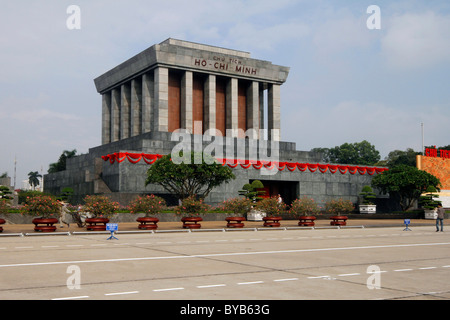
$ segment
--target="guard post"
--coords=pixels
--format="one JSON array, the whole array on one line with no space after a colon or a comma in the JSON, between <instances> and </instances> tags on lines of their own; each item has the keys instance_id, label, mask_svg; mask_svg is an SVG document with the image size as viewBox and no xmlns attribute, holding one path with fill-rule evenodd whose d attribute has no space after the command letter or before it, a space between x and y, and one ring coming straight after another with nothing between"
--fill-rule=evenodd
<instances>
[{"instance_id":1,"label":"guard post","mask_svg":"<svg viewBox=\"0 0 450 320\"><path fill-rule=\"evenodd\" d=\"M114 234L118 229L118 224L116 223L107 223L106 226L106 230L111 232L111 236L106 240L110 240L114 239L118 240L119 239L115 237Z\"/></svg>"},{"instance_id":2,"label":"guard post","mask_svg":"<svg viewBox=\"0 0 450 320\"><path fill-rule=\"evenodd\" d=\"M409 229L410 221L410 219L404 219L404 223L406 227L403 231L411 231L413 230Z\"/></svg>"}]
</instances>

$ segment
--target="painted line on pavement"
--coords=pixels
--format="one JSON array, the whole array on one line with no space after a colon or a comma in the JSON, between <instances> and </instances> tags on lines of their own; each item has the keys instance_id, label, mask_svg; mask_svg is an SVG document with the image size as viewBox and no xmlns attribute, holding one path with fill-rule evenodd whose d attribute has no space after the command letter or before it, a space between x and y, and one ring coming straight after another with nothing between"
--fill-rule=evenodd
<instances>
[{"instance_id":1,"label":"painted line on pavement","mask_svg":"<svg viewBox=\"0 0 450 320\"><path fill-rule=\"evenodd\" d=\"M199 258L214 257L237 256L262 255L271 254L297 253L310 252L340 251L351 250L360 250L392 248L418 247L427 246L435 246L450 245L450 242L443 243L432 243L410 244L399 244L389 245L350 247L321 248L311 249L282 250L274 251L239 252L191 255L166 256L152 257L122 258L107 259L87 260L57 261L9 264L0 265L0 268L14 267L39 266L65 264L99 263L111 262L140 261L178 259L186 259Z\"/></svg>"}]
</instances>

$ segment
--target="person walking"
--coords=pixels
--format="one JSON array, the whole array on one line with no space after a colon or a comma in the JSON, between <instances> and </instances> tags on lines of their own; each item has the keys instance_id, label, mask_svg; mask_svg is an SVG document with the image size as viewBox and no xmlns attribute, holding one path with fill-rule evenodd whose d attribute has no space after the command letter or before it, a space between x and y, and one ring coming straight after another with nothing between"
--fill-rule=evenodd
<instances>
[{"instance_id":1,"label":"person walking","mask_svg":"<svg viewBox=\"0 0 450 320\"><path fill-rule=\"evenodd\" d=\"M61 205L59 221L60 225L60 228L63 228L63 223L70 227L70 223L71 223L73 219L67 207L68 204L62 201L59 201L60 205Z\"/></svg>"},{"instance_id":2,"label":"person walking","mask_svg":"<svg viewBox=\"0 0 450 320\"><path fill-rule=\"evenodd\" d=\"M445 212L445 211L441 204L439 205L438 206L437 212L436 227L436 232L438 232L439 230L439 223L440 225L440 230L442 233L443 231L443 223Z\"/></svg>"}]
</instances>

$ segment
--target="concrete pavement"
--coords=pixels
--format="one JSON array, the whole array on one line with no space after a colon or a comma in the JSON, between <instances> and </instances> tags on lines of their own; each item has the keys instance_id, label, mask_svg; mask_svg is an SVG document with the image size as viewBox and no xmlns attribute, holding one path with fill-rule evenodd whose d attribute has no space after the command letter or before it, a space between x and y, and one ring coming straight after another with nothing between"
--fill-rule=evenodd
<instances>
[{"instance_id":1,"label":"concrete pavement","mask_svg":"<svg viewBox=\"0 0 450 320\"><path fill-rule=\"evenodd\" d=\"M450 289L447 281L450 264L448 253L450 246L449 234L445 232L434 233L434 225L411 226L412 232L403 232L403 227L353 228L342 229L326 228L311 230L292 229L239 232L181 232L149 234L126 233L117 235L118 240L108 241L106 234L87 234L72 236L0 237L0 300L23 299L102 300L124 299L141 300L197 300L196 306L202 306L201 300L229 299L231 304L256 304L260 301L274 313L274 305L268 300L349 299L425 299L446 300L450 298ZM178 304L170 310L181 315L184 309Z\"/></svg>"},{"instance_id":2,"label":"concrete pavement","mask_svg":"<svg viewBox=\"0 0 450 320\"><path fill-rule=\"evenodd\" d=\"M366 228L379 227L404 227L404 219L352 219L347 221L347 227L360 227L362 226ZM2 224L4 230L2 234L6 235L13 233L34 233L34 224ZM221 229L226 228L226 221L203 221L201 230L212 229ZM183 230L181 222L158 222L158 230ZM430 228L434 228L435 220L415 219L411 219L410 228L417 226L430 226ZM82 232L86 231L86 228L80 228L75 224L71 224L70 227L64 224L61 229L58 223L56 232ZM123 222L119 224L119 231L134 231L138 230L138 222ZM298 220L281 220L281 227L289 228L298 227ZM245 228L263 228L263 221L245 221ZM315 220L315 227L319 228L324 227L330 227L330 220L322 219ZM446 226L446 222L444 219L444 230Z\"/></svg>"}]
</instances>

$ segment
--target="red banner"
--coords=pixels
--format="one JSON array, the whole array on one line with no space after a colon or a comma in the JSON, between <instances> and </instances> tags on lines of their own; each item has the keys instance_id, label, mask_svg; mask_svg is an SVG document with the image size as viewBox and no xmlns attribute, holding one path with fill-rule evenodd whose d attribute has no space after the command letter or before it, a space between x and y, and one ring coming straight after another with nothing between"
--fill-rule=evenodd
<instances>
[{"instance_id":1,"label":"red banner","mask_svg":"<svg viewBox=\"0 0 450 320\"><path fill-rule=\"evenodd\" d=\"M116 162L120 163L124 161L126 158L130 162L134 164L138 163L139 162L143 159L147 164L153 164L156 160L161 158L163 156L158 154L152 155L154 154L135 153L121 152L117 152L119 153L114 153L106 156L102 156L103 161L108 161L112 164Z\"/></svg>"},{"instance_id":2,"label":"red banner","mask_svg":"<svg viewBox=\"0 0 450 320\"><path fill-rule=\"evenodd\" d=\"M320 173L325 173L328 171L333 174L339 171L342 175L348 172L353 175L357 173L362 175L367 174L371 175L378 174L388 170L387 168L376 167L356 166L344 165L322 164L299 163L295 162L260 161L258 160L249 160L231 159L217 158L217 161L223 165L227 165L231 168L235 168L240 165L242 168L247 169L252 168L259 170L264 166L264 168L271 170L275 168L281 171L287 169L292 172L297 169L304 173L307 169L311 172L316 172L318 169ZM156 160L161 158L163 155L155 154L133 153L123 152L120 152L101 157L104 161L108 161L112 164L116 162L121 163L126 159L131 163L135 164L143 160L148 164L153 164Z\"/></svg>"}]
</instances>

